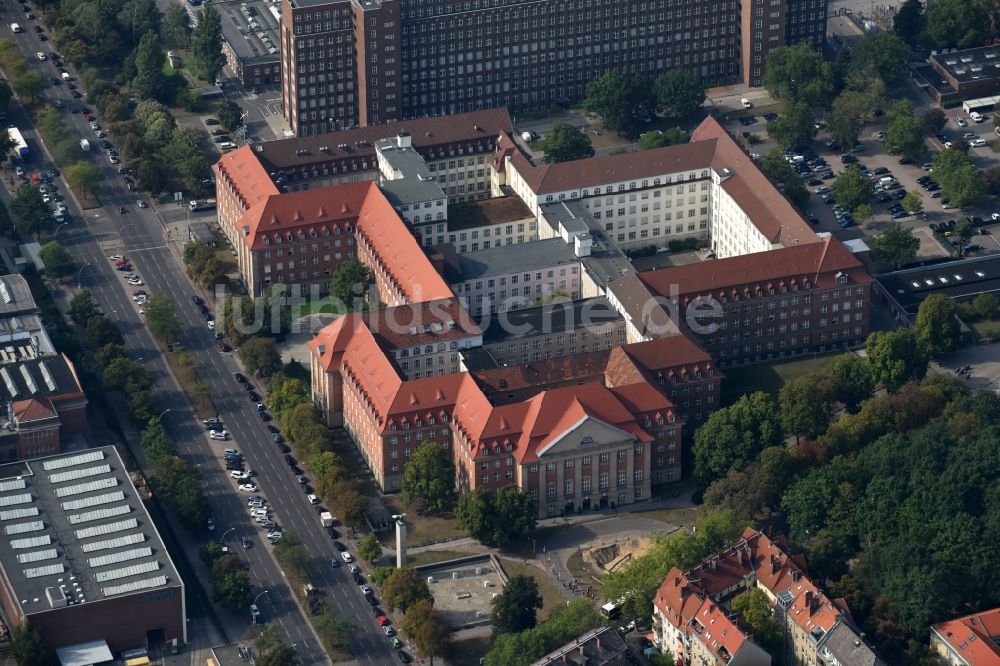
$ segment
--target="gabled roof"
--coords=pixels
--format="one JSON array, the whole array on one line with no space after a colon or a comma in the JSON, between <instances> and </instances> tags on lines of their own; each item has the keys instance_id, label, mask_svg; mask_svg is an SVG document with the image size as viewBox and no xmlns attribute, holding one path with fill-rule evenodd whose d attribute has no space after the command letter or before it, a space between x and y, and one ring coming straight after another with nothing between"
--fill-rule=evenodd
<instances>
[{"instance_id":1,"label":"gabled roof","mask_svg":"<svg viewBox=\"0 0 1000 666\"><path fill-rule=\"evenodd\" d=\"M48 398L43 397L41 398L17 401L12 404L12 409L13 415L19 426L33 422L38 421L55 418L57 414L51 402Z\"/></svg>"},{"instance_id":2,"label":"gabled roof","mask_svg":"<svg viewBox=\"0 0 1000 666\"><path fill-rule=\"evenodd\" d=\"M932 625L932 630L946 642L956 654L961 656L971 666L1000 666L1000 607Z\"/></svg>"},{"instance_id":3,"label":"gabled roof","mask_svg":"<svg viewBox=\"0 0 1000 666\"><path fill-rule=\"evenodd\" d=\"M223 181L232 184L234 193L243 203L244 207L248 209L264 201L268 197L279 193L264 167L260 163L248 144L238 149L222 155L212 168Z\"/></svg>"},{"instance_id":4,"label":"gabled roof","mask_svg":"<svg viewBox=\"0 0 1000 666\"><path fill-rule=\"evenodd\" d=\"M323 188L281 193L276 192L260 197L237 224L238 231L247 245L254 249L263 249L266 239L272 245L278 245L282 242L299 242L301 233L306 238L316 238L331 235L350 235L366 200L379 190L371 180Z\"/></svg>"},{"instance_id":5,"label":"gabled roof","mask_svg":"<svg viewBox=\"0 0 1000 666\"><path fill-rule=\"evenodd\" d=\"M710 599L706 598L689 622L696 638L701 641L710 652L718 657L721 663L726 664L731 660L749 639L746 633L729 617L724 609Z\"/></svg>"}]
</instances>

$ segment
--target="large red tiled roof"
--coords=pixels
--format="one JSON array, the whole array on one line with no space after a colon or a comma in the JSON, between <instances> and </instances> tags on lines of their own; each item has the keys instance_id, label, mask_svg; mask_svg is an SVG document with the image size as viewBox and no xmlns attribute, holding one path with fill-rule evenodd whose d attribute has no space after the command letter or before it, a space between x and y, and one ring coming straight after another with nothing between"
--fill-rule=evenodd
<instances>
[{"instance_id":1,"label":"large red tiled roof","mask_svg":"<svg viewBox=\"0 0 1000 666\"><path fill-rule=\"evenodd\" d=\"M246 208L250 208L266 200L268 197L279 193L264 167L260 163L252 151L250 146L244 146L222 156L213 166L219 177L223 177L232 184Z\"/></svg>"},{"instance_id":2,"label":"large red tiled roof","mask_svg":"<svg viewBox=\"0 0 1000 666\"><path fill-rule=\"evenodd\" d=\"M351 235L365 202L376 193L381 194L374 182L367 181L311 190L272 194L261 198L250 208L237 225L238 230L247 245L254 249L264 249L266 239L272 246L284 242L299 242L299 233L304 233L306 238L325 237L328 233L332 235ZM405 231L400 221L401 230Z\"/></svg>"},{"instance_id":3,"label":"large red tiled roof","mask_svg":"<svg viewBox=\"0 0 1000 666\"><path fill-rule=\"evenodd\" d=\"M932 625L932 629L959 655L971 666L1000 666L1000 607Z\"/></svg>"},{"instance_id":4,"label":"large red tiled roof","mask_svg":"<svg viewBox=\"0 0 1000 666\"><path fill-rule=\"evenodd\" d=\"M480 328L457 299L451 298L413 303L365 312L363 318L379 342L392 349L405 348L450 341L477 335L481 333Z\"/></svg>"},{"instance_id":5,"label":"large red tiled roof","mask_svg":"<svg viewBox=\"0 0 1000 666\"><path fill-rule=\"evenodd\" d=\"M31 422L49 419L56 416L56 412L50 400L45 397L12 402L12 411L15 419L20 426Z\"/></svg>"},{"instance_id":6,"label":"large red tiled roof","mask_svg":"<svg viewBox=\"0 0 1000 666\"><path fill-rule=\"evenodd\" d=\"M710 599L705 599L690 622L696 636L710 652L718 657L721 663L726 663L733 658L748 640L748 636L728 615L726 611ZM700 626L701 630L694 628Z\"/></svg>"}]
</instances>

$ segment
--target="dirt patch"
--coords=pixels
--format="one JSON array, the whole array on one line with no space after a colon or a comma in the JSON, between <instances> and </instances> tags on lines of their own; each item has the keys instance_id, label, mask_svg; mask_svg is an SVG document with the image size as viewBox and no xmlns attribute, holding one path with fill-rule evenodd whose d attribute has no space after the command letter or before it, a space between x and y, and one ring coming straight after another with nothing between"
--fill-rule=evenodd
<instances>
[{"instance_id":1,"label":"dirt patch","mask_svg":"<svg viewBox=\"0 0 1000 666\"><path fill-rule=\"evenodd\" d=\"M656 541L653 537L637 536L622 542L603 547L588 548L581 551L583 562L594 570L609 573L614 572L634 559L640 557L650 550Z\"/></svg>"}]
</instances>

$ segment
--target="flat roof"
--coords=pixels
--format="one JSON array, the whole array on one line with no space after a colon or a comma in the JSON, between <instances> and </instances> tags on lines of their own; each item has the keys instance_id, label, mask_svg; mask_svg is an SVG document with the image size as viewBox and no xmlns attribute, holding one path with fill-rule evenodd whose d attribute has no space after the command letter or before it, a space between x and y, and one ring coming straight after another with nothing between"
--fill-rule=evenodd
<instances>
[{"instance_id":1,"label":"flat roof","mask_svg":"<svg viewBox=\"0 0 1000 666\"><path fill-rule=\"evenodd\" d=\"M418 203L446 199L446 195L438 183L433 180L423 180L418 177L408 177L392 180L386 180L379 183L379 187L394 207L401 206L407 206Z\"/></svg>"},{"instance_id":2,"label":"flat roof","mask_svg":"<svg viewBox=\"0 0 1000 666\"><path fill-rule=\"evenodd\" d=\"M983 81L1000 78L1000 45L994 45L932 55L931 59L960 83L967 83L975 81Z\"/></svg>"},{"instance_id":3,"label":"flat roof","mask_svg":"<svg viewBox=\"0 0 1000 666\"><path fill-rule=\"evenodd\" d=\"M242 62L280 61L280 48L279 29L280 6L261 0L231 0L213 4L220 13L223 37Z\"/></svg>"},{"instance_id":4,"label":"flat roof","mask_svg":"<svg viewBox=\"0 0 1000 666\"><path fill-rule=\"evenodd\" d=\"M580 260L574 253L571 246L560 238L552 238L514 245L497 247L464 254L458 256L461 277L457 283L489 276L526 272L562 265L579 264Z\"/></svg>"},{"instance_id":5,"label":"flat roof","mask_svg":"<svg viewBox=\"0 0 1000 666\"><path fill-rule=\"evenodd\" d=\"M934 265L892 272L874 276L885 294L891 298L909 315L916 314L920 304L929 294L942 293L956 300L970 299L982 293L1000 293L1000 254L983 257L939 263Z\"/></svg>"},{"instance_id":6,"label":"flat roof","mask_svg":"<svg viewBox=\"0 0 1000 666\"><path fill-rule=\"evenodd\" d=\"M34 311L38 309L25 278L17 273L0 276L0 315L4 315L29 311Z\"/></svg>"},{"instance_id":7,"label":"flat roof","mask_svg":"<svg viewBox=\"0 0 1000 666\"><path fill-rule=\"evenodd\" d=\"M502 317L492 318L490 324L483 334L483 344L491 344L527 337L573 330L581 328L598 328L603 331L607 325L624 321L620 314L604 296L581 299L504 312Z\"/></svg>"},{"instance_id":8,"label":"flat roof","mask_svg":"<svg viewBox=\"0 0 1000 666\"><path fill-rule=\"evenodd\" d=\"M547 222L556 230L561 225L570 233L578 234L591 232L588 220L593 217L580 199L542 204L540 207L542 214Z\"/></svg>"},{"instance_id":9,"label":"flat roof","mask_svg":"<svg viewBox=\"0 0 1000 666\"><path fill-rule=\"evenodd\" d=\"M89 666L113 661L114 657L105 640L96 640L58 648L56 652L61 666Z\"/></svg>"},{"instance_id":10,"label":"flat roof","mask_svg":"<svg viewBox=\"0 0 1000 666\"><path fill-rule=\"evenodd\" d=\"M129 594L143 594L183 584L151 519L116 449L112 445L93 449L7 464L0 466L0 525L3 529L0 566L26 616L68 605L91 603Z\"/></svg>"},{"instance_id":11,"label":"flat roof","mask_svg":"<svg viewBox=\"0 0 1000 666\"><path fill-rule=\"evenodd\" d=\"M510 196L484 199L471 202L448 205L448 231L459 231L473 228L505 224L534 218L534 214L518 196Z\"/></svg>"}]
</instances>

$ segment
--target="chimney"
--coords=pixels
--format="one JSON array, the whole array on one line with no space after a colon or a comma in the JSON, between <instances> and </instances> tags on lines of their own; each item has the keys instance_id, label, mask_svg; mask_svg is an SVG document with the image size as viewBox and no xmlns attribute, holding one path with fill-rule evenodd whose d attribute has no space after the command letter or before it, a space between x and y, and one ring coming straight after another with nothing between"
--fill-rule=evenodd
<instances>
[{"instance_id":1,"label":"chimney","mask_svg":"<svg viewBox=\"0 0 1000 666\"><path fill-rule=\"evenodd\" d=\"M814 595L811 590L807 590L804 596L804 600L807 612L811 616L813 612L813 599Z\"/></svg>"},{"instance_id":2,"label":"chimney","mask_svg":"<svg viewBox=\"0 0 1000 666\"><path fill-rule=\"evenodd\" d=\"M771 557L771 573L773 574L777 573L779 567L780 561L777 556L772 554Z\"/></svg>"},{"instance_id":3,"label":"chimney","mask_svg":"<svg viewBox=\"0 0 1000 666\"><path fill-rule=\"evenodd\" d=\"M802 572L798 570L793 570L792 572L792 576L793 582L796 582L801 579L802 575Z\"/></svg>"}]
</instances>

